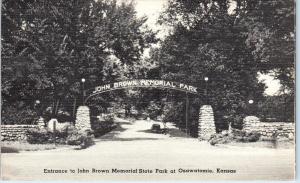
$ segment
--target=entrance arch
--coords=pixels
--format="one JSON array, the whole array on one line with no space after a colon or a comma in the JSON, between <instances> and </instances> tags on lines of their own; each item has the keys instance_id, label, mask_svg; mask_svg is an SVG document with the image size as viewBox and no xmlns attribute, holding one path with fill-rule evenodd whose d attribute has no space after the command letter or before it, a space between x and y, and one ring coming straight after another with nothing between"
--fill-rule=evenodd
<instances>
[{"instance_id":1,"label":"entrance arch","mask_svg":"<svg viewBox=\"0 0 300 183\"><path fill-rule=\"evenodd\" d=\"M117 82L101 85L85 91L86 96L84 100L84 104L85 103L92 97L103 93L121 89L138 88L151 88L168 89L175 90L192 94L196 95L200 95L201 94L199 91L198 87L178 82L164 80L160 80L140 79L137 79L133 80L128 80Z\"/></svg>"},{"instance_id":2,"label":"entrance arch","mask_svg":"<svg viewBox=\"0 0 300 183\"><path fill-rule=\"evenodd\" d=\"M132 80L128 80L111 83L98 86L84 91L84 98L83 105L87 102L94 96L120 89L141 88L149 88L168 89L175 90L195 95L201 96L202 94L199 89L199 88L194 86L183 83L171 81L161 80L139 79ZM207 140L212 134L216 133L216 130L214 121L213 108L209 105L202 105L199 111L198 130L198 136L199 140ZM75 124L77 128L84 129L91 129L90 118L90 110L88 106L79 106L77 110L76 116L76 120ZM187 101L188 104L188 98Z\"/></svg>"}]
</instances>

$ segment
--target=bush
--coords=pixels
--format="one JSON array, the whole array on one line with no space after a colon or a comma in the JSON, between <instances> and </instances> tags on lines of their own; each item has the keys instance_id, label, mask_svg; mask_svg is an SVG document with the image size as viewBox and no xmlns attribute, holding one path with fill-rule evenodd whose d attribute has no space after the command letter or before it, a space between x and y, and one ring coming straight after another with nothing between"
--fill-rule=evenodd
<instances>
[{"instance_id":1,"label":"bush","mask_svg":"<svg viewBox=\"0 0 300 183\"><path fill-rule=\"evenodd\" d=\"M23 108L19 108L10 106L10 107L3 108L3 109L1 112L1 123L4 124L10 124L8 125L17 124L33 124L38 120L38 116L36 112L28 107Z\"/></svg>"},{"instance_id":2,"label":"bush","mask_svg":"<svg viewBox=\"0 0 300 183\"><path fill-rule=\"evenodd\" d=\"M54 137L53 133L52 133L47 129L31 129L27 131L27 141L31 144L40 144L53 143L54 141L53 137Z\"/></svg>"},{"instance_id":3,"label":"bush","mask_svg":"<svg viewBox=\"0 0 300 183\"><path fill-rule=\"evenodd\" d=\"M242 130L233 129L232 133L233 133L236 140L240 142L255 142L259 140L261 136L261 134L257 132L246 132Z\"/></svg>"},{"instance_id":4,"label":"bush","mask_svg":"<svg viewBox=\"0 0 300 183\"><path fill-rule=\"evenodd\" d=\"M32 129L28 131L27 132L27 142L29 142L31 144L44 144L51 143L66 144L66 139L69 134L68 130L70 130L70 127L66 127L60 131L57 131L54 133L47 128L39 129Z\"/></svg>"},{"instance_id":5,"label":"bush","mask_svg":"<svg viewBox=\"0 0 300 183\"><path fill-rule=\"evenodd\" d=\"M115 128L116 128L117 125L111 120L107 121L102 121L96 120L92 122L92 125L91 125L94 132L95 137L99 137L109 132Z\"/></svg>"},{"instance_id":6,"label":"bush","mask_svg":"<svg viewBox=\"0 0 300 183\"><path fill-rule=\"evenodd\" d=\"M247 136L245 136L243 140L246 142L255 142L259 140L261 135L259 133L255 132L247 134Z\"/></svg>"},{"instance_id":7,"label":"bush","mask_svg":"<svg viewBox=\"0 0 300 183\"><path fill-rule=\"evenodd\" d=\"M220 144L224 144L234 141L234 139L232 135L226 134L214 134L214 136L213 134L209 140L209 142L211 145Z\"/></svg>"},{"instance_id":8,"label":"bush","mask_svg":"<svg viewBox=\"0 0 300 183\"><path fill-rule=\"evenodd\" d=\"M95 144L93 138L93 132L89 130L81 131L76 131L76 130L69 134L66 140L67 144L70 145L80 145L82 149L83 149Z\"/></svg>"},{"instance_id":9,"label":"bush","mask_svg":"<svg viewBox=\"0 0 300 183\"><path fill-rule=\"evenodd\" d=\"M31 144L41 144L54 143L61 144L76 145L80 145L82 149L83 148L86 148L94 144L93 135L93 131L89 130L81 131L72 126L66 126L66 127L61 130L62 131L57 131L55 134L47 129L33 129L28 131L27 134L27 141Z\"/></svg>"},{"instance_id":10,"label":"bush","mask_svg":"<svg viewBox=\"0 0 300 183\"><path fill-rule=\"evenodd\" d=\"M112 114L103 115L105 116L103 117L106 122L114 123L112 122L114 122L114 118L115 118L114 114L110 113Z\"/></svg>"},{"instance_id":11,"label":"bush","mask_svg":"<svg viewBox=\"0 0 300 183\"><path fill-rule=\"evenodd\" d=\"M73 116L70 113L63 109L59 109L56 114L53 114L53 109L52 107L48 107L43 111L43 115L42 116L44 117L45 121L49 121L50 119L55 118L60 122L66 122L73 121L75 120Z\"/></svg>"},{"instance_id":12,"label":"bush","mask_svg":"<svg viewBox=\"0 0 300 183\"><path fill-rule=\"evenodd\" d=\"M57 113L56 117L59 122L66 122L73 121L74 119L70 113L66 111L61 110L60 109Z\"/></svg>"},{"instance_id":13,"label":"bush","mask_svg":"<svg viewBox=\"0 0 300 183\"><path fill-rule=\"evenodd\" d=\"M209 142L211 145L220 144L224 144L232 142L255 142L259 140L261 135L259 133L255 132L248 132L250 133L240 130L236 130L235 128L232 133L228 133L228 131L225 131L227 132L212 135L210 139L209 138Z\"/></svg>"},{"instance_id":14,"label":"bush","mask_svg":"<svg viewBox=\"0 0 300 183\"><path fill-rule=\"evenodd\" d=\"M151 119L155 119L157 116L161 115L161 105L156 103L157 102L151 101L149 105L147 106L146 110L149 115L149 116Z\"/></svg>"},{"instance_id":15,"label":"bush","mask_svg":"<svg viewBox=\"0 0 300 183\"><path fill-rule=\"evenodd\" d=\"M144 110L138 110L137 119L141 120L148 119L146 118L150 115Z\"/></svg>"}]
</instances>

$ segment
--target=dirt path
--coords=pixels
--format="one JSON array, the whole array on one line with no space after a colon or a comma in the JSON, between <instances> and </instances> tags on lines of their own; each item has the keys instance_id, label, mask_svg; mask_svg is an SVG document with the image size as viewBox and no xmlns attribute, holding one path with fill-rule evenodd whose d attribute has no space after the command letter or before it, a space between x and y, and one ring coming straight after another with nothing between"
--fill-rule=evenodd
<instances>
[{"instance_id":1,"label":"dirt path","mask_svg":"<svg viewBox=\"0 0 300 183\"><path fill-rule=\"evenodd\" d=\"M155 134L148 132L153 122L141 120L133 121L119 120L120 126L115 130L107 134L96 140L96 145L84 150L61 149L46 151L21 153L17 154L1 154L2 173L3 179L14 180L60 180L64 179L73 180L156 180L228 180L232 179L237 180L284 180L293 178L294 162L294 149L277 149L242 147L218 147L212 146L205 142L200 142L196 139L192 138L186 138L184 133L176 131L177 136L173 136L161 134ZM45 169L67 170L67 173L44 173ZM222 173L218 172L218 168L224 170L232 170L231 173ZM74 169L76 173L71 173L70 169ZM177 129L169 125L170 129L176 130Z\"/></svg>"}]
</instances>

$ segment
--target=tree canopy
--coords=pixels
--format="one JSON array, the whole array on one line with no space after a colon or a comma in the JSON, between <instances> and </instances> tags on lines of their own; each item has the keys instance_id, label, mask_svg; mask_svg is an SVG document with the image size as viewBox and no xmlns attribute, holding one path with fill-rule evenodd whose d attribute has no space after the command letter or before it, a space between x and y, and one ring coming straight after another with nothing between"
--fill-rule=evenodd
<instances>
[{"instance_id":1,"label":"tree canopy","mask_svg":"<svg viewBox=\"0 0 300 183\"><path fill-rule=\"evenodd\" d=\"M16 1L5 0L2 4L2 76L2 98L4 107L22 102L22 106L34 106L35 99L42 100L45 108L53 103L59 105L62 100L71 101L81 95L82 87L80 82L82 77L86 79L85 88L106 82L111 82L121 77L132 77L137 71L130 65L138 65L145 48L156 42L155 34L145 25L146 17L138 18L132 2L118 4L116 0L95 1L91 0L74 0L68 1L58 0L48 1L44 0L40 1L33 0L29 1L20 0ZM71 102L64 102L67 107L74 106Z\"/></svg>"},{"instance_id":2,"label":"tree canopy","mask_svg":"<svg viewBox=\"0 0 300 183\"><path fill-rule=\"evenodd\" d=\"M152 47L149 58L143 58L144 50L151 48L152 44L158 42L156 35L146 24L147 17L138 18L134 6L134 2L119 2L115 0L71 0L67 1L59 0L18 0L14 1L4 0L2 4L2 45L1 49L2 63L1 67L2 81L2 113L8 121L19 111L17 117L21 119L25 116L34 115L35 101L40 99L42 112L51 107L52 114L56 114L59 108L74 114L75 107L82 104L82 90L98 85L131 78L143 78L154 79L158 78L183 82L202 88L202 97L198 98L170 91L147 90L118 91L114 93L95 97L95 101L107 108L107 99L117 96L125 96L134 101L136 106L141 109L150 106L152 114L164 113L168 120L183 121L185 117L182 112L173 113L175 111L184 111L185 107L190 107L192 121L196 121L198 116L198 109L200 105L209 104L214 108L217 126L226 126L230 122L238 126L245 115L251 115L249 100L254 100L254 105L262 103L266 98L263 93L266 86L258 80L258 73L273 73L275 77L280 80L284 94L284 100L293 102L294 90L294 43L295 39L294 10L294 1L290 0L242 0L169 0L164 12L160 15L159 23L170 28L170 33L156 47ZM185 106L184 101L186 97L190 97L190 106ZM268 100L276 104L277 97ZM85 83L81 82L81 78L85 78ZM174 101L170 106L169 100ZM207 77L208 81L203 80Z\"/></svg>"},{"instance_id":3,"label":"tree canopy","mask_svg":"<svg viewBox=\"0 0 300 183\"><path fill-rule=\"evenodd\" d=\"M264 84L258 81L257 76L259 72L266 73L270 71L275 71L277 78L291 90L293 89L293 66L294 62L293 55L294 50L293 39L294 35L293 12L293 1L256 1L248 0L244 1L218 0L189 0L185 1L177 0L169 0L167 7L160 17L160 23L164 24L171 27L171 32L161 44L159 49L153 50L153 54L152 58L157 61L161 71L161 77L173 80L178 80L192 83L208 90L207 94L203 95L201 103L205 103L206 98L209 98L209 103L213 105L216 113L217 123L224 123L226 117L231 122L239 124L244 115L248 115L249 111L249 107L248 100L252 99L256 102L263 100ZM205 84L204 77L208 77L209 81ZM278 18L273 22L274 17Z\"/></svg>"}]
</instances>

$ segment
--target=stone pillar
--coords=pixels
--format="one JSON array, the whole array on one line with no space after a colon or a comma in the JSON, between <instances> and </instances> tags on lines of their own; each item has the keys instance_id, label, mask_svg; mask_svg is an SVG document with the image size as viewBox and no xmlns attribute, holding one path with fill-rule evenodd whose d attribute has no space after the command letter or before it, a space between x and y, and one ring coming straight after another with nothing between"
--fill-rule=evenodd
<instances>
[{"instance_id":1,"label":"stone pillar","mask_svg":"<svg viewBox=\"0 0 300 183\"><path fill-rule=\"evenodd\" d=\"M254 116L248 116L244 118L243 121L243 131L247 132L251 132L251 131L255 130L255 128L258 124L259 126L260 121L258 117Z\"/></svg>"},{"instance_id":2,"label":"stone pillar","mask_svg":"<svg viewBox=\"0 0 300 183\"><path fill-rule=\"evenodd\" d=\"M201 140L209 140L210 136L216 133L216 129L215 124L213 110L211 106L209 105L204 105L200 108L199 117L198 135L198 139Z\"/></svg>"},{"instance_id":3,"label":"stone pillar","mask_svg":"<svg viewBox=\"0 0 300 183\"><path fill-rule=\"evenodd\" d=\"M79 106L77 110L76 117L75 126L77 129L84 130L88 130L86 129L90 130L91 129L90 116L90 111L89 107L85 106Z\"/></svg>"}]
</instances>

